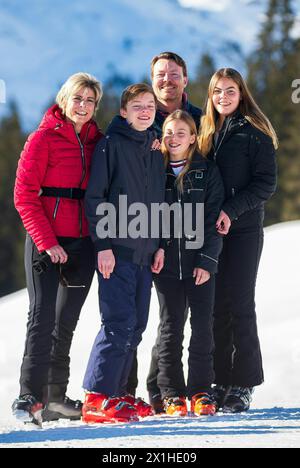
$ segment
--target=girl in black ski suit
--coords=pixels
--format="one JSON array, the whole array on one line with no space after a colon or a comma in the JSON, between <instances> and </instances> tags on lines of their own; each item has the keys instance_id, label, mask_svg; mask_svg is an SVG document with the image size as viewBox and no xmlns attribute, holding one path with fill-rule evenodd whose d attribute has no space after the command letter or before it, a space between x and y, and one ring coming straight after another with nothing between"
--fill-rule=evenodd
<instances>
[{"instance_id":1,"label":"girl in black ski suit","mask_svg":"<svg viewBox=\"0 0 300 468\"><path fill-rule=\"evenodd\" d=\"M270 122L256 104L240 74L233 69L225 68L218 71L214 74L209 85L207 107L202 122L199 140L200 151L210 159L215 161L220 170L225 188L225 201L217 222L218 232L225 236L216 283L216 297L214 317L215 361L215 397L219 407L223 407L223 412L241 412L249 409L254 386L260 385L264 380L261 354L256 322L255 301L255 287L258 267L263 245L263 232L264 204L276 190L276 175L275 150L278 145L276 134Z\"/></svg>"},{"instance_id":2,"label":"girl in black ski suit","mask_svg":"<svg viewBox=\"0 0 300 468\"><path fill-rule=\"evenodd\" d=\"M186 396L192 401L192 411L197 415L214 413L216 409L211 393L211 387L214 380L213 359L213 331L214 275L217 271L218 257L222 248L222 239L216 229L216 223L224 198L223 186L219 171L215 164L201 156L197 150L197 130L192 117L184 111L178 110L167 117L163 127L163 136L162 151L165 157L167 177L166 190L166 202L170 205L177 202L182 208L178 223L171 224L170 238L162 243L165 253L165 266L159 275L153 275L160 305L160 323L161 331L158 342L158 383L164 402L165 411L169 415L187 415ZM192 332L189 349L189 364L187 384L185 383L181 359L185 312L188 303L191 314L191 328ZM193 231L188 231L186 223L188 205L190 209ZM204 217L199 224L196 214L196 208L204 207ZM178 232L183 226L183 236Z\"/></svg>"}]
</instances>

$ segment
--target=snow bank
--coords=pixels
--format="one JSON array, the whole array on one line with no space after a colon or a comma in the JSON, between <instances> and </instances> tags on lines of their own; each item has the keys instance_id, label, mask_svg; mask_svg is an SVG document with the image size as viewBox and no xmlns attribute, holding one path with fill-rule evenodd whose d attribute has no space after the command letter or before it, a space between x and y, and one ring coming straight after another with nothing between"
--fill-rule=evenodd
<instances>
[{"instance_id":1,"label":"snow bank","mask_svg":"<svg viewBox=\"0 0 300 468\"><path fill-rule=\"evenodd\" d=\"M0 356L1 374L0 397L0 442L7 446L27 446L164 447L257 446L300 446L299 372L300 354L300 318L299 311L300 293L299 276L300 250L297 246L300 235L300 221L279 224L265 229L265 243L257 285L257 313L265 370L265 384L256 390L251 412L245 415L219 415L213 418L171 420L167 418L156 418L133 425L92 427L85 426L80 423L49 423L42 432L22 427L17 428L10 412L11 402L18 393L18 379L24 343L28 303L27 292L23 290L0 299ZM81 383L90 349L100 324L97 297L97 285L95 280L85 305L75 335L71 358L71 377L68 395L75 398L82 396ZM158 320L158 305L156 296L153 290L149 323L139 350L139 383L138 394L146 398L145 381L149 366L151 348L155 339ZM186 352L189 336L189 328L187 323L184 360L186 366Z\"/></svg>"}]
</instances>

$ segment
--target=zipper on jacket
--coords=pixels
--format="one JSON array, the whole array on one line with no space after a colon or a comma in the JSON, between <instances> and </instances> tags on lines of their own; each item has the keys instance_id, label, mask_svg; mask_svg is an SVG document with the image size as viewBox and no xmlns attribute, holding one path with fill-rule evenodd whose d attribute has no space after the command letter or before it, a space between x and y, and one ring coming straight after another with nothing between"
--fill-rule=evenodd
<instances>
[{"instance_id":1,"label":"zipper on jacket","mask_svg":"<svg viewBox=\"0 0 300 468\"><path fill-rule=\"evenodd\" d=\"M221 147L225 137L226 136L230 125L232 121L232 118L229 118L227 123L222 137L220 142L215 149L215 146L214 149L214 161L216 161L218 152ZM240 127L244 125L245 124L240 125Z\"/></svg>"},{"instance_id":2,"label":"zipper on jacket","mask_svg":"<svg viewBox=\"0 0 300 468\"><path fill-rule=\"evenodd\" d=\"M182 260L181 245L181 241L183 232L182 219L182 201L180 189L179 189L177 185L177 195L178 201L180 204L179 221L181 228L181 233L177 233L182 235L178 237L178 252L179 272L179 277L181 281L183 279L182 268ZM168 171L165 175L174 177L174 185L176 185L176 181L177 177L174 173L170 173ZM170 189L164 189L167 191L172 190L173 192L174 188Z\"/></svg>"},{"instance_id":3,"label":"zipper on jacket","mask_svg":"<svg viewBox=\"0 0 300 468\"><path fill-rule=\"evenodd\" d=\"M82 166L83 170L81 179L79 185L80 188L85 177L86 173L86 164L84 152L84 147L75 129L74 127L74 129L75 133L80 147L81 153ZM80 237L82 237L82 207L81 202L82 201L78 200L79 206L79 229Z\"/></svg>"},{"instance_id":4,"label":"zipper on jacket","mask_svg":"<svg viewBox=\"0 0 300 468\"><path fill-rule=\"evenodd\" d=\"M216 149L213 143L214 153L214 160L216 161L217 154L221 146L228 131L230 124L234 119L234 117L232 117L228 119L228 122L224 131L223 137L222 138L220 142L217 146L217 148ZM244 116L243 120L238 121L239 128L240 127L242 127L249 122L247 120Z\"/></svg>"},{"instance_id":5,"label":"zipper on jacket","mask_svg":"<svg viewBox=\"0 0 300 468\"><path fill-rule=\"evenodd\" d=\"M56 215L57 215L58 208L60 201L60 197L57 197L55 206L53 214L53 219L56 219Z\"/></svg>"},{"instance_id":6,"label":"zipper on jacket","mask_svg":"<svg viewBox=\"0 0 300 468\"><path fill-rule=\"evenodd\" d=\"M179 275L181 281L182 279L182 265L181 246L181 238L180 235L178 239L179 255ZM182 211L181 198L181 194L177 186L178 201L180 202L179 220L180 222L181 231L182 229L182 220L181 213L182 215L181 209ZM182 235L182 232L181 233Z\"/></svg>"},{"instance_id":7,"label":"zipper on jacket","mask_svg":"<svg viewBox=\"0 0 300 468\"><path fill-rule=\"evenodd\" d=\"M233 186L231 190L232 194L232 197L236 196L235 195L235 189Z\"/></svg>"},{"instance_id":8,"label":"zipper on jacket","mask_svg":"<svg viewBox=\"0 0 300 468\"><path fill-rule=\"evenodd\" d=\"M227 123L222 137L220 142L218 143L216 149L214 146L214 161L216 161L217 154L221 146L228 131L229 126L231 122L231 118L229 118Z\"/></svg>"},{"instance_id":9,"label":"zipper on jacket","mask_svg":"<svg viewBox=\"0 0 300 468\"><path fill-rule=\"evenodd\" d=\"M218 261L215 259L209 256L202 253L201 254L200 253L201 257L205 257L213 261L218 264Z\"/></svg>"}]
</instances>

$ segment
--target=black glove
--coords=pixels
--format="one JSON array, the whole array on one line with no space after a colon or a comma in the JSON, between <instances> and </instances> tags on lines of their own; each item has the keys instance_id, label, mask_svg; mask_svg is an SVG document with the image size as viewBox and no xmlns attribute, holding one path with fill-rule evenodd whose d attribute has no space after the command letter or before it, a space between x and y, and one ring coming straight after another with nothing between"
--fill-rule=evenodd
<instances>
[{"instance_id":1,"label":"black glove","mask_svg":"<svg viewBox=\"0 0 300 468\"><path fill-rule=\"evenodd\" d=\"M52 262L50 257L45 251L41 253L40 253L37 259L33 260L33 262L32 266L36 273L41 274L47 270L52 264Z\"/></svg>"}]
</instances>

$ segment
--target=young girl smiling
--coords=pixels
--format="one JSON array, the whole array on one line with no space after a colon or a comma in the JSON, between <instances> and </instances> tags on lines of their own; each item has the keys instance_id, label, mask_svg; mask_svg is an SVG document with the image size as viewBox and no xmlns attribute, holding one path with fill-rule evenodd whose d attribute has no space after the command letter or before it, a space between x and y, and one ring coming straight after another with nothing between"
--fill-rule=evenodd
<instances>
[{"instance_id":1,"label":"young girl smiling","mask_svg":"<svg viewBox=\"0 0 300 468\"><path fill-rule=\"evenodd\" d=\"M175 227L171 228L170 238L164 241L165 259L164 267L159 275L154 274L154 280L160 305L160 332L158 346L158 382L164 402L165 412L170 415L187 415L186 397L191 400L191 410L195 415L214 414L216 409L212 395L211 386L214 380L213 361L213 329L212 322L214 295L214 274L217 270L218 259L222 246L222 240L215 227L220 208L223 202L223 185L218 169L214 163L203 158L198 151L196 126L191 116L184 111L178 110L168 116L163 127L163 136L162 151L165 157L167 179L166 186L166 200L167 204L180 203L183 210L190 204L194 221L197 204L204 204L204 242L202 246L197 244L201 233L197 231L193 239L188 235L179 235ZM181 358L186 304L190 307L192 332L189 349L188 373L187 384L185 382Z\"/></svg>"}]
</instances>

